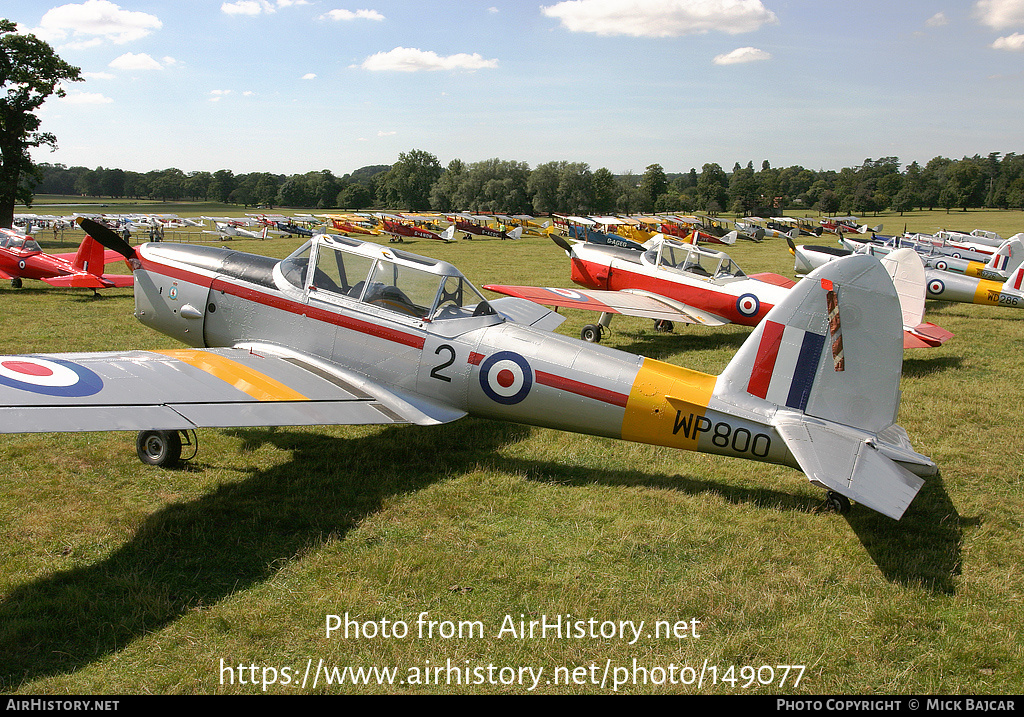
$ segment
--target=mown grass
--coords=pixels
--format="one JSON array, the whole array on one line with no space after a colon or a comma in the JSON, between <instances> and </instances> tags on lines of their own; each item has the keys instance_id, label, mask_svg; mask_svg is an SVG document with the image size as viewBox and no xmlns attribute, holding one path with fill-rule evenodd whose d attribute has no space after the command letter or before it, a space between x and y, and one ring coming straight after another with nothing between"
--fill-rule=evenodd
<instances>
[{"instance_id":1,"label":"mown grass","mask_svg":"<svg viewBox=\"0 0 1024 717\"><path fill-rule=\"evenodd\" d=\"M0 442L0 690L13 693L257 693L261 686L222 683L221 663L303 671L308 658L331 666L419 668L446 665L544 668L538 692L608 693L610 685L548 683L556 668L655 667L717 665L722 676L728 666L807 665L800 685L707 684L623 684L619 691L641 693L1015 694L1024 683L1020 560L1024 443L1019 430L1024 311L929 302L929 318L956 334L943 348L906 352L900 420L918 449L940 464L900 523L856 507L845 516L821 512L822 493L791 469L474 419L438 427L325 427L200 431L200 454L184 470L160 471L138 463L130 433L5 435ZM102 297L30 283L19 291L0 285L4 353L168 347L175 344L134 321L130 290L107 290ZM454 262L474 281L567 286L568 260L549 240L535 237L513 242L410 243L407 248ZM673 335L655 334L647 321L617 318L605 344L710 372L721 371L750 330L678 328ZM700 621L699 638L579 639L497 637L504 620L546 616L603 621ZM528 685L323 685L316 692L373 693L525 693ZM347 613L359 621L405 621L414 632L405 638L325 637L326 615ZM792 259L779 239L728 250L746 271L792 274ZM1024 226L1022 213L952 212L959 228L990 228L1008 236ZM480 622L484 635L419 638L414 629L422 612L435 621ZM298 239L227 243L242 250L284 256ZM939 212L906 216L927 232L951 223ZM594 316L571 311L560 332L573 335ZM277 684L268 693L314 691ZM879 218L902 231L903 217Z\"/></svg>"}]
</instances>

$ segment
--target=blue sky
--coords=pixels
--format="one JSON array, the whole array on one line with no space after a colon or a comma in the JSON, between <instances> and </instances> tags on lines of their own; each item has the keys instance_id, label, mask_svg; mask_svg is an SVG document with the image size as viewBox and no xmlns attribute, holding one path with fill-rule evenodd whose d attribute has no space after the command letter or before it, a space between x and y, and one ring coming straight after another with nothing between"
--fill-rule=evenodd
<instances>
[{"instance_id":1,"label":"blue sky","mask_svg":"<svg viewBox=\"0 0 1024 717\"><path fill-rule=\"evenodd\" d=\"M923 163L937 155L952 157L1024 150L1024 0L965 0L944 2L873 0L516 0L237 0L233 1L93 0L73 2L6 0L0 14L46 40L88 79L68 86L66 99L51 98L42 109L43 129L57 135L59 150L34 154L36 161L143 171L176 167L183 170L297 173L327 168L339 176L365 165L393 163L403 151L422 148L442 161L499 158L537 164L560 159L640 174L651 162L677 173L714 161L729 171L735 162L834 170L886 155Z\"/></svg>"}]
</instances>

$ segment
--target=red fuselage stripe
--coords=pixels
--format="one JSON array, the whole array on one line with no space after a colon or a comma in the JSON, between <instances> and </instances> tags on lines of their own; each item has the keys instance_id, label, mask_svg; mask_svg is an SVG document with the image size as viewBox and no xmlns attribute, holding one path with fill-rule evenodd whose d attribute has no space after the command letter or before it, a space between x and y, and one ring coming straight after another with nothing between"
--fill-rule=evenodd
<instances>
[{"instance_id":1,"label":"red fuselage stripe","mask_svg":"<svg viewBox=\"0 0 1024 717\"><path fill-rule=\"evenodd\" d=\"M539 371L534 371L537 383L561 390L621 407L625 407L628 400L628 395L596 387L550 373Z\"/></svg>"},{"instance_id":2,"label":"red fuselage stripe","mask_svg":"<svg viewBox=\"0 0 1024 717\"><path fill-rule=\"evenodd\" d=\"M425 337L381 326L373 323L352 318L326 309L322 309L289 299L264 293L254 289L214 280L214 278L150 261L144 261L143 268L154 272L226 293L256 303L328 323L344 328L370 335L421 350L425 343Z\"/></svg>"}]
</instances>

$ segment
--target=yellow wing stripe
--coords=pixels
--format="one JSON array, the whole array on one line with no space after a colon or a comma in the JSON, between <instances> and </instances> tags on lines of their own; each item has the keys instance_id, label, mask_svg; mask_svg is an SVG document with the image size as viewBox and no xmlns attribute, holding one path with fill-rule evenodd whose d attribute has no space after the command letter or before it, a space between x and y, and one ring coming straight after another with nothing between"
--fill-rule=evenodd
<instances>
[{"instance_id":1,"label":"yellow wing stripe","mask_svg":"<svg viewBox=\"0 0 1024 717\"><path fill-rule=\"evenodd\" d=\"M188 350L161 350L155 352L188 364L224 381L255 399L261 401L291 401L310 400L306 397L274 379L228 358L207 352Z\"/></svg>"},{"instance_id":2,"label":"yellow wing stripe","mask_svg":"<svg viewBox=\"0 0 1024 717\"><path fill-rule=\"evenodd\" d=\"M698 431L690 431L683 428L696 417L703 417L713 393L717 377L651 359L645 358L631 389L623 419L622 439L689 450L697 450Z\"/></svg>"}]
</instances>

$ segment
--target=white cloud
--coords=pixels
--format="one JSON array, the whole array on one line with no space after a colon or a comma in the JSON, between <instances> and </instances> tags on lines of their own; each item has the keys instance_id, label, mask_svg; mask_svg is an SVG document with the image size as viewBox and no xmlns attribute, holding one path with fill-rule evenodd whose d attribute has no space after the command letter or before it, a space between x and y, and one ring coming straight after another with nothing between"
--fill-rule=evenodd
<instances>
[{"instance_id":1,"label":"white cloud","mask_svg":"<svg viewBox=\"0 0 1024 717\"><path fill-rule=\"evenodd\" d=\"M62 42L70 36L78 40L71 47L91 47L107 41L117 44L123 44L143 38L162 27L162 23L156 16L142 12L128 11L107 0L88 0L84 3L62 5L51 9L44 14L37 29L33 31L39 38L52 42Z\"/></svg>"},{"instance_id":2,"label":"white cloud","mask_svg":"<svg viewBox=\"0 0 1024 717\"><path fill-rule=\"evenodd\" d=\"M1024 34L1019 33L1015 33L1009 36L998 38L991 46L992 48L1017 52L1024 52Z\"/></svg>"},{"instance_id":3,"label":"white cloud","mask_svg":"<svg viewBox=\"0 0 1024 717\"><path fill-rule=\"evenodd\" d=\"M714 64L723 65L737 64L768 60L771 59L771 54L765 51L751 47L742 47L725 54L717 55L713 60Z\"/></svg>"},{"instance_id":4,"label":"white cloud","mask_svg":"<svg viewBox=\"0 0 1024 717\"><path fill-rule=\"evenodd\" d=\"M766 9L760 0L566 0L550 6L541 6L542 14L559 19L563 27L572 32L587 32L605 36L622 35L637 37L675 37L712 31L719 31L732 34L754 31L767 24L774 24L779 21L774 13Z\"/></svg>"},{"instance_id":5,"label":"white cloud","mask_svg":"<svg viewBox=\"0 0 1024 717\"><path fill-rule=\"evenodd\" d=\"M924 24L928 27L939 27L947 25L949 21L944 12L938 12L927 20Z\"/></svg>"},{"instance_id":6,"label":"white cloud","mask_svg":"<svg viewBox=\"0 0 1024 717\"><path fill-rule=\"evenodd\" d=\"M265 0L240 0L236 2L226 2L221 5L221 11L230 15L239 15L256 16L262 14L270 14L275 12L274 6Z\"/></svg>"},{"instance_id":7,"label":"white cloud","mask_svg":"<svg viewBox=\"0 0 1024 717\"><path fill-rule=\"evenodd\" d=\"M164 66L147 54L143 53L137 54L129 53L125 53L109 63L110 67L120 70L162 70ZM165 58L166 61L171 58Z\"/></svg>"},{"instance_id":8,"label":"white cloud","mask_svg":"<svg viewBox=\"0 0 1024 717\"><path fill-rule=\"evenodd\" d=\"M208 98L210 102L218 102L226 96L231 94L233 90L212 90L208 93L210 98Z\"/></svg>"},{"instance_id":9,"label":"white cloud","mask_svg":"<svg viewBox=\"0 0 1024 717\"><path fill-rule=\"evenodd\" d=\"M495 68L499 65L496 59L486 60L479 54L460 53L448 56L440 56L434 52L411 48L397 47L390 51L377 53L367 58L359 67L371 71L397 71L404 72L454 70L471 70Z\"/></svg>"},{"instance_id":10,"label":"white cloud","mask_svg":"<svg viewBox=\"0 0 1024 717\"><path fill-rule=\"evenodd\" d=\"M276 3L272 3L267 0L239 0L235 2L224 2L221 6L221 11L226 14L233 15L237 15L256 16L264 14L271 14L275 13L277 9L281 9L293 6L307 5L311 4L306 0L276 0Z\"/></svg>"},{"instance_id":11,"label":"white cloud","mask_svg":"<svg viewBox=\"0 0 1024 717\"><path fill-rule=\"evenodd\" d=\"M300 78L303 80L311 80L315 79L317 75L314 73L307 73Z\"/></svg>"},{"instance_id":12,"label":"white cloud","mask_svg":"<svg viewBox=\"0 0 1024 717\"><path fill-rule=\"evenodd\" d=\"M109 80L114 79L115 75L111 73L103 72L82 72L82 77L87 80L91 79L102 80Z\"/></svg>"},{"instance_id":13,"label":"white cloud","mask_svg":"<svg viewBox=\"0 0 1024 717\"><path fill-rule=\"evenodd\" d=\"M979 0L975 5L974 14L981 23L996 29L1024 26L1024 0Z\"/></svg>"},{"instance_id":14,"label":"white cloud","mask_svg":"<svg viewBox=\"0 0 1024 717\"><path fill-rule=\"evenodd\" d=\"M329 11L319 18L323 19L337 21L351 21L360 19L376 21L381 21L385 20L385 16L375 10L363 9L352 11L345 9L335 9Z\"/></svg>"},{"instance_id":15,"label":"white cloud","mask_svg":"<svg viewBox=\"0 0 1024 717\"><path fill-rule=\"evenodd\" d=\"M98 93L74 92L69 92L65 97L58 100L65 103L77 105L104 104L112 103L114 100Z\"/></svg>"},{"instance_id":16,"label":"white cloud","mask_svg":"<svg viewBox=\"0 0 1024 717\"><path fill-rule=\"evenodd\" d=\"M377 136L380 137L392 136L397 135L397 131L390 131L380 130L377 132Z\"/></svg>"}]
</instances>

